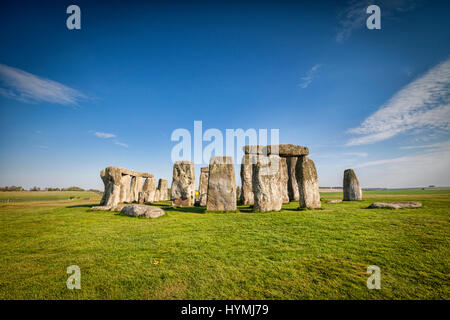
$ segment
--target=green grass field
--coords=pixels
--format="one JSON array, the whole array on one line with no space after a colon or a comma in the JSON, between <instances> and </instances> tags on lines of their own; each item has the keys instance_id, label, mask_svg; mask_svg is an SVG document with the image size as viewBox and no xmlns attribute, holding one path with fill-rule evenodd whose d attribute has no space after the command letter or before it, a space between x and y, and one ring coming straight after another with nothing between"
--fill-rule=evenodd
<instances>
[{"instance_id":1,"label":"green grass field","mask_svg":"<svg viewBox=\"0 0 450 320\"><path fill-rule=\"evenodd\" d=\"M203 208L166 209L166 215L156 219L134 218L120 215L116 212L89 211L89 206L99 203L99 195L84 193L74 200L53 200L0 202L0 251L0 299L450 299L450 191L435 193L426 190L414 193L381 191L364 192L365 201L325 204L326 200L340 198L340 194L323 194L322 210L297 211L295 202L284 205L282 212L254 213L249 207L241 206L238 213L205 213ZM371 202L382 201L417 200L423 202L423 209L365 209ZM66 267L77 264L81 269L81 290L66 289ZM368 290L366 286L368 265L378 265L381 269L381 290ZM16 201L37 194L30 192L18 193ZM0 200L9 197L6 193L0 193ZM60 192L62 199L68 197Z\"/></svg>"}]
</instances>

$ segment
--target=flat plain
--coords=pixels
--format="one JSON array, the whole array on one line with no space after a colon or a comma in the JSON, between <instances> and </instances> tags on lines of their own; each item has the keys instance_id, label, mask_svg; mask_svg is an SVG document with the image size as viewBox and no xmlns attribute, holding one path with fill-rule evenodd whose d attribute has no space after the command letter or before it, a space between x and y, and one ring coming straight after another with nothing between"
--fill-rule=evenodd
<instances>
[{"instance_id":1,"label":"flat plain","mask_svg":"<svg viewBox=\"0 0 450 320\"><path fill-rule=\"evenodd\" d=\"M89 211L92 205L98 204L100 195L87 192L0 192L0 299L450 299L450 190L397 190L393 191L365 191L363 201L326 204L327 200L342 198L342 193L322 193L322 210L297 210L298 203L285 204L281 212L255 213L249 206L238 206L239 211L235 213L221 213L205 212L205 207L179 208L165 208L166 215L156 219L126 217L117 212ZM374 201L421 201L424 207L416 209L366 209ZM72 264L81 268L81 290L70 290L66 288L67 268ZM370 264L381 268L381 290L369 290L365 284L369 275L365 272ZM166 206L171 202L160 202L155 205Z\"/></svg>"}]
</instances>

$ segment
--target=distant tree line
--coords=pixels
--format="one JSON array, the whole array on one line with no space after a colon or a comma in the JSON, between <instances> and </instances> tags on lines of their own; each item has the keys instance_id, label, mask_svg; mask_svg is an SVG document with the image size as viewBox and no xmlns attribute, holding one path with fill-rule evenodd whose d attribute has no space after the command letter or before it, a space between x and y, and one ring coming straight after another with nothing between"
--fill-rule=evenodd
<instances>
[{"instance_id":1,"label":"distant tree line","mask_svg":"<svg viewBox=\"0 0 450 320\"><path fill-rule=\"evenodd\" d=\"M42 189L40 187L34 186L29 189L29 191L86 191L98 193L102 194L100 193L104 192L96 189L90 189L86 190L82 188L76 186L72 186L67 188L63 188L49 187ZM18 186L7 186L3 187L0 187L0 191L25 191L24 187Z\"/></svg>"}]
</instances>

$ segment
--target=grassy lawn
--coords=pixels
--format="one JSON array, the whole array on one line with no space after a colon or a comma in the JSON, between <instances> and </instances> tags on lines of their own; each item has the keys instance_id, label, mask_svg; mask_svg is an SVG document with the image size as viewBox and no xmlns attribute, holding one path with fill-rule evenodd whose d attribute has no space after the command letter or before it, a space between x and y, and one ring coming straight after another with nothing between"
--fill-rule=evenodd
<instances>
[{"instance_id":1,"label":"grassy lawn","mask_svg":"<svg viewBox=\"0 0 450 320\"><path fill-rule=\"evenodd\" d=\"M204 208L166 209L166 215L156 219L134 218L120 215L116 212L89 212L89 206L98 203L99 195L84 196L71 200L26 201L0 204L0 299L450 299L450 190L432 194L426 190L418 193L373 191L364 193L365 201L325 204L326 200L339 198L340 194L323 194L323 210L298 211L294 202L284 205L281 212L253 213L249 207L241 206L238 213L205 213ZM394 210L386 209L365 209L371 202L417 200L423 202L423 208ZM77 264L81 269L81 290L67 290L66 285L66 267ZM381 290L368 290L366 286L368 265L378 265L381 269Z\"/></svg>"}]
</instances>

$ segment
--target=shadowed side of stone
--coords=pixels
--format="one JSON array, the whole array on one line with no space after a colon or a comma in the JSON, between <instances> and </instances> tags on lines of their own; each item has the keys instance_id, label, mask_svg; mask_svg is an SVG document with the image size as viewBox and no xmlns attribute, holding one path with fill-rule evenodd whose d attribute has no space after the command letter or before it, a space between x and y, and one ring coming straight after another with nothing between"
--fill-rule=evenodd
<instances>
[{"instance_id":1,"label":"shadowed side of stone","mask_svg":"<svg viewBox=\"0 0 450 320\"><path fill-rule=\"evenodd\" d=\"M295 169L297 161L297 157L287 157L286 160L287 164L288 178L288 192L289 200L292 201L298 201L299 199L299 192L296 175L295 173Z\"/></svg>"},{"instance_id":2,"label":"shadowed side of stone","mask_svg":"<svg viewBox=\"0 0 450 320\"><path fill-rule=\"evenodd\" d=\"M206 206L207 202L208 181L209 175L209 167L202 167L201 170L198 193L199 191L199 205L202 206Z\"/></svg>"},{"instance_id":3,"label":"shadowed side of stone","mask_svg":"<svg viewBox=\"0 0 450 320\"><path fill-rule=\"evenodd\" d=\"M362 191L359 182L355 173L353 169L348 169L344 171L343 186L343 200L346 201L357 201L362 200Z\"/></svg>"},{"instance_id":4,"label":"shadowed side of stone","mask_svg":"<svg viewBox=\"0 0 450 320\"><path fill-rule=\"evenodd\" d=\"M240 173L241 179L241 186L240 203L244 205L254 205L254 197L252 181L253 164L252 163L252 156L247 154L243 156L241 165L241 169Z\"/></svg>"}]
</instances>

